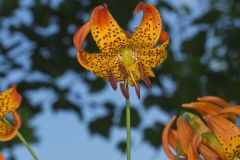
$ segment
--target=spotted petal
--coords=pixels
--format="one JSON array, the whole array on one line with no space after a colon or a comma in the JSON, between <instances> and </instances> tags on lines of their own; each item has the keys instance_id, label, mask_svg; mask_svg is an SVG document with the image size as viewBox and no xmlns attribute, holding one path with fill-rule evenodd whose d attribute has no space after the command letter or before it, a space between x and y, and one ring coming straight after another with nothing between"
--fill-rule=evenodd
<instances>
[{"instance_id":1,"label":"spotted petal","mask_svg":"<svg viewBox=\"0 0 240 160\"><path fill-rule=\"evenodd\" d=\"M13 117L14 123L13 121L13 126L9 126L11 125L5 123L1 121L0 122L0 141L6 141L10 140L16 136L18 128L20 128L21 124L21 121L19 115L18 116L17 112L13 112Z\"/></svg>"},{"instance_id":2,"label":"spotted petal","mask_svg":"<svg viewBox=\"0 0 240 160\"><path fill-rule=\"evenodd\" d=\"M159 38L162 28L161 20L160 15L158 11L153 5L141 2L139 2L134 11L134 13L136 13L142 10L143 12L143 16L142 21L140 25L133 34L131 38L130 39L130 43L134 46L141 47L145 48L145 47L149 48L156 44Z\"/></svg>"},{"instance_id":3,"label":"spotted petal","mask_svg":"<svg viewBox=\"0 0 240 160\"><path fill-rule=\"evenodd\" d=\"M0 118L1 118L5 116L11 112L15 111L19 106L21 102L21 95L17 92L16 87L16 85L13 85L11 88L1 93L0 94Z\"/></svg>"},{"instance_id":4,"label":"spotted petal","mask_svg":"<svg viewBox=\"0 0 240 160\"><path fill-rule=\"evenodd\" d=\"M90 26L92 35L99 48L102 53L108 55L112 55L116 54L118 50L125 47L127 42L127 36L117 23L107 8L108 7L104 4L105 5L100 5L94 8L90 20Z\"/></svg>"},{"instance_id":5,"label":"spotted petal","mask_svg":"<svg viewBox=\"0 0 240 160\"><path fill-rule=\"evenodd\" d=\"M230 160L234 159L234 157L239 157L240 155L240 129L234 124L221 116L206 116L204 118L209 126L217 136L224 149L225 154L226 158Z\"/></svg>"},{"instance_id":6,"label":"spotted petal","mask_svg":"<svg viewBox=\"0 0 240 160\"><path fill-rule=\"evenodd\" d=\"M90 30L90 23L88 22L78 29L78 30L75 34L74 39L74 43L78 51L77 52L77 57L80 64L85 68L95 73L96 75L104 78L107 79L109 75L109 71L110 67L109 67L111 60L114 64L115 61L114 58L107 56L101 53L89 53L83 50L82 46Z\"/></svg>"},{"instance_id":7,"label":"spotted petal","mask_svg":"<svg viewBox=\"0 0 240 160\"><path fill-rule=\"evenodd\" d=\"M160 64L163 63L167 56L167 49L169 42L169 40L167 40L167 41L160 45L155 48L150 49L148 50L144 49L140 49L138 52L140 53L140 57L141 61L145 67L150 68L147 70L151 70L149 69L154 68ZM152 74L148 75L151 76L151 75Z\"/></svg>"}]
</instances>

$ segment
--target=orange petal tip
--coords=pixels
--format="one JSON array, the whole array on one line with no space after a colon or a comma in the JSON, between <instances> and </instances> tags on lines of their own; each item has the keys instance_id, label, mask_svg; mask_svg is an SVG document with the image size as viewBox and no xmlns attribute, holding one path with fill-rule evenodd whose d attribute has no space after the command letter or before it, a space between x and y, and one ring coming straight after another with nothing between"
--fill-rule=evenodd
<instances>
[{"instance_id":1,"label":"orange petal tip","mask_svg":"<svg viewBox=\"0 0 240 160\"><path fill-rule=\"evenodd\" d=\"M139 2L135 8L133 13L135 14L144 9L145 3L141 2Z\"/></svg>"},{"instance_id":2,"label":"orange petal tip","mask_svg":"<svg viewBox=\"0 0 240 160\"><path fill-rule=\"evenodd\" d=\"M15 110L13 113L12 111L13 121L13 126L18 129L21 127L21 119L19 115Z\"/></svg>"},{"instance_id":3,"label":"orange petal tip","mask_svg":"<svg viewBox=\"0 0 240 160\"><path fill-rule=\"evenodd\" d=\"M159 39L161 43L162 43L166 42L169 38L168 33L163 30L162 29Z\"/></svg>"},{"instance_id":4,"label":"orange petal tip","mask_svg":"<svg viewBox=\"0 0 240 160\"><path fill-rule=\"evenodd\" d=\"M74 36L74 43L76 48L80 51L84 50L82 48L82 46L83 44L86 38L86 37L90 30L90 26L88 21L87 23L86 23L77 30Z\"/></svg>"},{"instance_id":5,"label":"orange petal tip","mask_svg":"<svg viewBox=\"0 0 240 160\"><path fill-rule=\"evenodd\" d=\"M93 12L92 10L91 19L91 26L100 26L98 27L102 28L106 25L108 24L110 17L111 16L109 12L106 4L105 3L102 5L100 5L94 8Z\"/></svg>"}]
</instances>

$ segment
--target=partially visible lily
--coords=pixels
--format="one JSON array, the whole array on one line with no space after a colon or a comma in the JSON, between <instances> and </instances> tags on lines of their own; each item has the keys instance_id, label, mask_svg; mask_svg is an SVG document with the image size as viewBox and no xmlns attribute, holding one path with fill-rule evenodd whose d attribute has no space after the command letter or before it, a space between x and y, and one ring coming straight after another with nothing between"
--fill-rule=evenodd
<instances>
[{"instance_id":1,"label":"partially visible lily","mask_svg":"<svg viewBox=\"0 0 240 160\"><path fill-rule=\"evenodd\" d=\"M162 139L163 143L163 147L165 151L169 158L173 159L177 159L179 155L180 155L186 159L192 160L193 159L200 159L201 156L208 160L216 159L229 160L240 160L240 129L234 123L237 115L240 115L240 106L232 106L222 99L217 97L212 96L208 96L197 99L201 102L195 102L188 104L183 104L183 107L190 108L197 110L202 116L205 121L205 123L201 118L194 114L188 112L182 113L184 114L177 119L177 131L170 129L176 118L176 116L173 117L166 126L163 133ZM173 135L173 131L179 133L173 138L174 142L170 140ZM176 145L183 147L179 152L176 148ZM171 149L175 151L176 152L172 152Z\"/></svg>"},{"instance_id":2,"label":"partially visible lily","mask_svg":"<svg viewBox=\"0 0 240 160\"><path fill-rule=\"evenodd\" d=\"M19 106L21 102L21 95L17 92L16 88L16 84L9 89L1 93L0 94L0 120L1 118L0 125L0 141L6 141L10 140L16 136L17 132L21 125L21 120L17 112L15 111ZM13 125L6 124L6 123L2 121L5 116L9 114L10 113L12 113L13 119Z\"/></svg>"},{"instance_id":3,"label":"partially visible lily","mask_svg":"<svg viewBox=\"0 0 240 160\"><path fill-rule=\"evenodd\" d=\"M127 84L134 86L138 97L140 98L140 92L139 81L143 80L148 87L152 86L149 77L155 76L152 70L154 68L160 64L166 59L169 40L167 33L162 28L162 24L160 15L157 9L150 4L139 2L133 13L137 13L143 10L143 18L141 23L134 33L125 32L118 24L112 16L108 9L106 4L95 7L92 13L89 21L79 28L74 37L74 43L77 50L77 57L80 64L86 69L91 71L100 77L109 81L113 89L117 90L117 82L121 82L120 86L123 94L128 100L129 96L127 88ZM88 53L83 48L83 44L87 36L90 31L101 53ZM162 43L156 47L157 42Z\"/></svg>"},{"instance_id":4,"label":"partially visible lily","mask_svg":"<svg viewBox=\"0 0 240 160\"><path fill-rule=\"evenodd\" d=\"M4 157L2 153L0 151L0 160L4 160Z\"/></svg>"},{"instance_id":5,"label":"partially visible lily","mask_svg":"<svg viewBox=\"0 0 240 160\"><path fill-rule=\"evenodd\" d=\"M21 103L21 95L17 92L16 87L16 85L13 85L12 87L5 91L0 93L0 141L8 141L12 139L16 136L17 132L21 125L21 120L18 114L15 110L18 108ZM13 119L13 125L8 124L4 122L4 119L7 114L12 113ZM4 160L4 157L2 153L0 151L0 160Z\"/></svg>"},{"instance_id":6,"label":"partially visible lily","mask_svg":"<svg viewBox=\"0 0 240 160\"><path fill-rule=\"evenodd\" d=\"M30 146L24 138L18 131L18 130L21 126L21 121L20 117L16 111L20 105L21 103L22 98L20 94L18 93L16 89L17 87L18 86L14 85L12 87L5 91L1 93L0 94L0 141L8 141L12 139L13 139L16 135L19 139L25 146L29 151L35 160L38 160L38 158L33 151ZM10 113L12 113L13 119L13 123L11 124L5 117ZM2 154L0 152L0 160L4 160L4 158Z\"/></svg>"},{"instance_id":7,"label":"partially visible lily","mask_svg":"<svg viewBox=\"0 0 240 160\"><path fill-rule=\"evenodd\" d=\"M163 148L167 156L172 160L178 159L195 160L200 160L201 156L205 158L207 160L217 160L221 159L219 155L213 150L202 142L202 136L192 129L187 120L182 116L180 116L177 120L177 130L171 129L171 127L176 119L175 115L169 122L164 129L162 137L162 140ZM201 128L197 128L198 131L199 129L204 127L199 127Z\"/></svg>"},{"instance_id":8,"label":"partially visible lily","mask_svg":"<svg viewBox=\"0 0 240 160\"><path fill-rule=\"evenodd\" d=\"M228 160L235 160L240 159L240 128L238 127L230 121L221 116L217 115L218 116L208 116L204 117L204 118L208 125L217 137L224 150L225 158Z\"/></svg>"}]
</instances>

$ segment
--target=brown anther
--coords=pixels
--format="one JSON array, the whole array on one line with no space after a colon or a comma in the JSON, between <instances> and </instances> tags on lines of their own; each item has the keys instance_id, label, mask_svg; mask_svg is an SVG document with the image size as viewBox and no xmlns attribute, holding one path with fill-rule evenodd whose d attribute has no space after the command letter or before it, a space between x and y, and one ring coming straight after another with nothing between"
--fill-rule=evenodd
<instances>
[{"instance_id":1,"label":"brown anther","mask_svg":"<svg viewBox=\"0 0 240 160\"><path fill-rule=\"evenodd\" d=\"M139 82L136 82L135 90L138 97L140 100L140 87Z\"/></svg>"},{"instance_id":2,"label":"brown anther","mask_svg":"<svg viewBox=\"0 0 240 160\"><path fill-rule=\"evenodd\" d=\"M124 65L120 64L119 63L119 68L121 73L122 73L124 79L126 79L128 77L128 73Z\"/></svg>"},{"instance_id":3,"label":"brown anther","mask_svg":"<svg viewBox=\"0 0 240 160\"><path fill-rule=\"evenodd\" d=\"M150 88L152 85L152 84L148 76L145 74L143 65L144 64L140 63L138 65L142 78L142 79L146 85L146 86Z\"/></svg>"},{"instance_id":4,"label":"brown anther","mask_svg":"<svg viewBox=\"0 0 240 160\"><path fill-rule=\"evenodd\" d=\"M113 89L114 90L118 89L117 88L117 82L114 75L110 72L109 77L109 81L111 85L111 86Z\"/></svg>"},{"instance_id":5,"label":"brown anther","mask_svg":"<svg viewBox=\"0 0 240 160\"><path fill-rule=\"evenodd\" d=\"M129 94L128 90L125 85L124 83L120 83L120 87L123 95L126 99L129 99Z\"/></svg>"}]
</instances>

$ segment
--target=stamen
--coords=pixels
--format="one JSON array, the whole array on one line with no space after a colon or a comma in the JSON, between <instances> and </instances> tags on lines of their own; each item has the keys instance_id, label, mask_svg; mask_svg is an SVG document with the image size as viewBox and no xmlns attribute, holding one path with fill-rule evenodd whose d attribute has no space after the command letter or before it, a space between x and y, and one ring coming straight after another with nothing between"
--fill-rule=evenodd
<instances>
[{"instance_id":1,"label":"stamen","mask_svg":"<svg viewBox=\"0 0 240 160\"><path fill-rule=\"evenodd\" d=\"M114 75L110 72L109 77L109 81L111 85L111 87L114 89L112 90L117 90L117 82Z\"/></svg>"},{"instance_id":2,"label":"stamen","mask_svg":"<svg viewBox=\"0 0 240 160\"><path fill-rule=\"evenodd\" d=\"M136 81L132 73L130 71L130 75L135 85L136 87L137 85Z\"/></svg>"},{"instance_id":3,"label":"stamen","mask_svg":"<svg viewBox=\"0 0 240 160\"><path fill-rule=\"evenodd\" d=\"M128 76L128 73L124 65L120 64L119 63L119 68L125 80Z\"/></svg>"},{"instance_id":4,"label":"stamen","mask_svg":"<svg viewBox=\"0 0 240 160\"><path fill-rule=\"evenodd\" d=\"M138 81L136 87L135 85L135 90L138 97L140 100L140 86Z\"/></svg>"},{"instance_id":5,"label":"stamen","mask_svg":"<svg viewBox=\"0 0 240 160\"><path fill-rule=\"evenodd\" d=\"M135 90L138 97L140 100L140 85L139 84L135 79L132 73L130 71L130 75L133 81L135 86Z\"/></svg>"},{"instance_id":6,"label":"stamen","mask_svg":"<svg viewBox=\"0 0 240 160\"><path fill-rule=\"evenodd\" d=\"M129 93L127 88L124 83L120 83L120 87L123 95L126 99L129 99Z\"/></svg>"},{"instance_id":7,"label":"stamen","mask_svg":"<svg viewBox=\"0 0 240 160\"><path fill-rule=\"evenodd\" d=\"M140 63L138 65L142 78L142 79L146 85L146 86L150 88L152 86L151 82L149 78L145 73L144 70L143 65L144 64Z\"/></svg>"}]
</instances>

